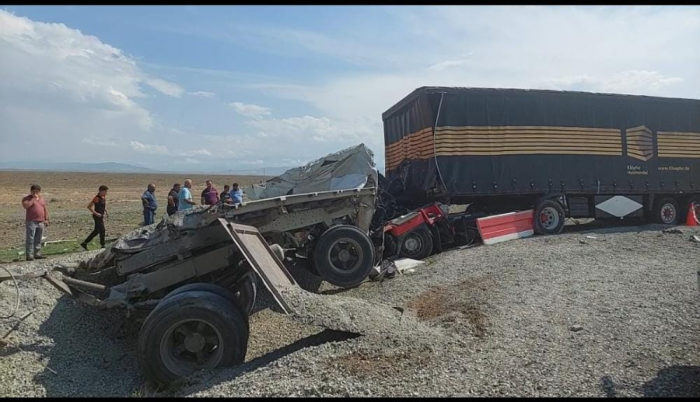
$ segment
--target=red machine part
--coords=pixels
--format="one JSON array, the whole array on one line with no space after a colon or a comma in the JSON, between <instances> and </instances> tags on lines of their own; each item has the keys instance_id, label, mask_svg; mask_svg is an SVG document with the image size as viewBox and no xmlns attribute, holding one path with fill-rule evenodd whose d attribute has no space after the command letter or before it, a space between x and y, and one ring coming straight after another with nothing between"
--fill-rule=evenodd
<instances>
[{"instance_id":1,"label":"red machine part","mask_svg":"<svg viewBox=\"0 0 700 402\"><path fill-rule=\"evenodd\" d=\"M442 210L439 203L438 203L415 210L406 215L390 221L384 226L384 234L389 233L397 237L399 237L413 230L417 227L425 223L428 227L433 226L436 221L443 219L447 219L447 217Z\"/></svg>"}]
</instances>

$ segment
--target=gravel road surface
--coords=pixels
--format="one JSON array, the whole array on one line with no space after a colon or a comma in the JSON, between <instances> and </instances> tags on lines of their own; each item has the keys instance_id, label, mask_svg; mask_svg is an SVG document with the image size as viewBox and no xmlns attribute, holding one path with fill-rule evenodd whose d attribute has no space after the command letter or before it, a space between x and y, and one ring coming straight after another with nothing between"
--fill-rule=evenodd
<instances>
[{"instance_id":1,"label":"gravel road surface","mask_svg":"<svg viewBox=\"0 0 700 402\"><path fill-rule=\"evenodd\" d=\"M680 227L671 232L660 226L602 227L583 225L558 236L528 238L495 245L453 250L428 258L415 272L341 292L324 282L320 295L302 293L289 296L298 314L285 316L265 307L251 315L251 336L245 365L200 373L163 391L146 385L136 364L135 345L140 322L120 311L97 311L63 296L44 280L21 281L21 307L14 318L0 320L0 338L25 314L32 312L5 340L10 344L0 348L0 396L392 396L700 396L700 299L695 271L700 270L700 244L690 240L700 229ZM58 261L76 261L95 254L91 252L46 261L5 266L16 273L33 271ZM0 284L0 315L14 307L15 290L9 281Z\"/></svg>"}]
</instances>

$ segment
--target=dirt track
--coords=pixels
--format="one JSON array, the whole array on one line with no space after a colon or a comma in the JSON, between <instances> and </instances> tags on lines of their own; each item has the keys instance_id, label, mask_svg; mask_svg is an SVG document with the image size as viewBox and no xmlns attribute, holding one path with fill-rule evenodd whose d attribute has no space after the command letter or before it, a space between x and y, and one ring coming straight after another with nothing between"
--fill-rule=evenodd
<instances>
[{"instance_id":1,"label":"dirt track","mask_svg":"<svg viewBox=\"0 0 700 402\"><path fill-rule=\"evenodd\" d=\"M183 385L158 394L207 396L600 396L700 396L700 338L700 298L695 274L699 268L700 244L688 240L700 231L681 228L681 233L663 233L660 226L603 228L591 227L571 228L561 236L529 238L496 245L449 251L432 257L414 273L340 292L323 284L320 309L327 312L344 305L351 314L325 316L324 321L338 317L337 326L357 325L365 335L357 337L322 328L311 320L295 320L265 308L251 316L251 337L246 365L197 374ZM146 389L136 366L134 347L138 325L118 312L99 313L58 294L49 284L40 281L23 284L21 315L33 309L34 313L9 338L11 345L0 350L0 394L7 396L115 396L152 395L155 390ZM0 308L4 308L14 293L6 283L0 286ZM0 333L4 333L16 320L0 320ZM362 301L381 304L381 315ZM30 270L30 264L17 264L13 270ZM313 316L313 301L309 301L309 316Z\"/></svg>"}]
</instances>

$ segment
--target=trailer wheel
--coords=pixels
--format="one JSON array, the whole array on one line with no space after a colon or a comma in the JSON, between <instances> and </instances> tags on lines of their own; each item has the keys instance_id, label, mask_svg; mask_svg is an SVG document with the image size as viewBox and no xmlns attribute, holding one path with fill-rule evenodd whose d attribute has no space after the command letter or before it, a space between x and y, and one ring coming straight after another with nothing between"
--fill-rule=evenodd
<instances>
[{"instance_id":1,"label":"trailer wheel","mask_svg":"<svg viewBox=\"0 0 700 402\"><path fill-rule=\"evenodd\" d=\"M234 292L234 296L238 306L249 315L252 311L254 306L257 294L257 277L255 272L251 270L244 275L233 288Z\"/></svg>"},{"instance_id":2,"label":"trailer wheel","mask_svg":"<svg viewBox=\"0 0 700 402\"><path fill-rule=\"evenodd\" d=\"M164 301L184 292L193 291L200 291L209 292L220 296L235 303L244 311L248 314L252 311L252 307L254 303L256 295L256 288L255 273L251 271L244 275L238 283L230 290L216 284L212 283L201 282L188 284L177 288L166 295L156 307L157 308L162 305Z\"/></svg>"},{"instance_id":3,"label":"trailer wheel","mask_svg":"<svg viewBox=\"0 0 700 402\"><path fill-rule=\"evenodd\" d=\"M228 366L243 363L246 354L249 332L246 315L230 301L216 294L204 291L187 291L162 301L148 316L140 332L138 342L138 360L145 376L155 383L168 383L191 374L197 370Z\"/></svg>"},{"instance_id":4,"label":"trailer wheel","mask_svg":"<svg viewBox=\"0 0 700 402\"><path fill-rule=\"evenodd\" d=\"M421 260L427 257L432 253L433 247L433 238L430 232L424 228L419 228L405 235L403 240L400 255L400 257L410 258L417 260Z\"/></svg>"},{"instance_id":5,"label":"trailer wheel","mask_svg":"<svg viewBox=\"0 0 700 402\"><path fill-rule=\"evenodd\" d=\"M657 223L664 224L673 225L677 225L680 219L679 208L677 201L669 197L667 197L662 199L655 204L654 213L654 219Z\"/></svg>"},{"instance_id":6,"label":"trailer wheel","mask_svg":"<svg viewBox=\"0 0 700 402\"><path fill-rule=\"evenodd\" d=\"M313 250L314 265L323 279L336 286L347 288L359 285L370 273L373 267L374 257L374 247L370 238L358 228L348 225L339 225L329 229L321 235Z\"/></svg>"},{"instance_id":7,"label":"trailer wheel","mask_svg":"<svg viewBox=\"0 0 700 402\"><path fill-rule=\"evenodd\" d=\"M548 235L559 234L563 229L565 222L565 214L562 205L556 201L550 199L541 201L535 209L534 222L534 232L541 235Z\"/></svg>"}]
</instances>

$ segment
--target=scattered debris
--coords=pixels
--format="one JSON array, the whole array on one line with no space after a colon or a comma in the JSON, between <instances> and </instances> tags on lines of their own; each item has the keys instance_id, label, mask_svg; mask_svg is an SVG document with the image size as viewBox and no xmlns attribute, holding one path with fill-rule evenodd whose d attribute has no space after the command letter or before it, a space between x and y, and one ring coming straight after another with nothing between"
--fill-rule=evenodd
<instances>
[{"instance_id":1,"label":"scattered debris","mask_svg":"<svg viewBox=\"0 0 700 402\"><path fill-rule=\"evenodd\" d=\"M598 237L591 235L587 235L586 238L589 239L598 239Z\"/></svg>"},{"instance_id":2,"label":"scattered debris","mask_svg":"<svg viewBox=\"0 0 700 402\"><path fill-rule=\"evenodd\" d=\"M570 327L570 331L574 332L578 332L583 330L583 326L579 325L574 325Z\"/></svg>"},{"instance_id":3,"label":"scattered debris","mask_svg":"<svg viewBox=\"0 0 700 402\"><path fill-rule=\"evenodd\" d=\"M693 235L690 240L697 243L700 243L700 236L696 235Z\"/></svg>"},{"instance_id":4,"label":"scattered debris","mask_svg":"<svg viewBox=\"0 0 700 402\"><path fill-rule=\"evenodd\" d=\"M425 261L411 259L409 258L402 258L394 261L395 266L399 273L412 273L416 271L413 268L417 267L422 264L425 264Z\"/></svg>"},{"instance_id":5,"label":"scattered debris","mask_svg":"<svg viewBox=\"0 0 700 402\"><path fill-rule=\"evenodd\" d=\"M675 228L671 229L666 229L662 230L662 233L669 234L680 234L684 233L679 229Z\"/></svg>"}]
</instances>

